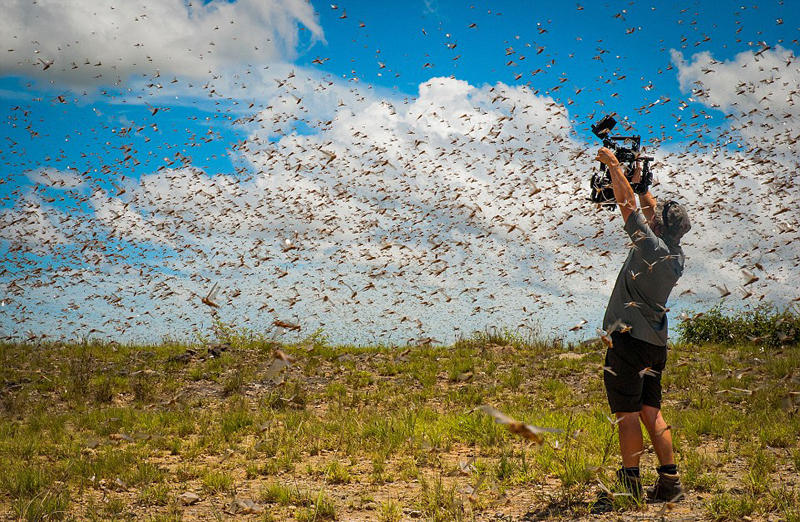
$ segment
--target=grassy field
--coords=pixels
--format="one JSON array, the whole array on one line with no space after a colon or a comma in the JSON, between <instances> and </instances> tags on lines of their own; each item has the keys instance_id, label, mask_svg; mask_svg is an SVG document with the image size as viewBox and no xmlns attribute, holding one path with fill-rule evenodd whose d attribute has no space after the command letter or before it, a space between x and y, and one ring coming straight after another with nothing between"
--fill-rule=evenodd
<instances>
[{"instance_id":1,"label":"grassy field","mask_svg":"<svg viewBox=\"0 0 800 522\"><path fill-rule=\"evenodd\" d=\"M602 385L603 346L596 342L573 345L522 337L509 332L486 331L450 346L368 347L330 346L320 334L290 345L221 327L212 340L189 345L128 346L94 343L0 344L0 514L9 519L91 519L182 520L208 519L301 520L528 520L585 518L601 482L608 485L621 459ZM665 417L672 427L677 461L689 498L675 505L636 505L621 499L617 511L597 518L755 520L800 520L800 348L795 342L773 346L759 338L697 343L683 342L672 347L665 377ZM513 434L474 407L487 403L524 422L563 429L538 447ZM649 448L641 461L646 486L654 481L655 456ZM294 361L283 368L284 353Z\"/></svg>"}]
</instances>

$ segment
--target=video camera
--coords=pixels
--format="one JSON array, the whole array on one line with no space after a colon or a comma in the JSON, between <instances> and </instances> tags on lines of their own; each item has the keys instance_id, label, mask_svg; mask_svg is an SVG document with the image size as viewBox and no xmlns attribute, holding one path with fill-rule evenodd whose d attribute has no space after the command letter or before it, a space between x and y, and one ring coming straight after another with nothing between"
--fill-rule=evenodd
<instances>
[{"instance_id":1,"label":"video camera","mask_svg":"<svg viewBox=\"0 0 800 522\"><path fill-rule=\"evenodd\" d=\"M612 150L620 163L625 166L625 175L636 194L645 194L652 182L652 174L648 164L655 159L653 157L640 155L641 137L637 135L631 136L611 136L610 132L617 123L612 115L607 115L598 122L592 125L592 132L602 140L604 146ZM591 195L590 200L612 210L616 205L611 179L606 165L601 162L599 172L593 174L591 178ZM636 168L636 161L642 161L641 181L635 183L631 182Z\"/></svg>"}]
</instances>

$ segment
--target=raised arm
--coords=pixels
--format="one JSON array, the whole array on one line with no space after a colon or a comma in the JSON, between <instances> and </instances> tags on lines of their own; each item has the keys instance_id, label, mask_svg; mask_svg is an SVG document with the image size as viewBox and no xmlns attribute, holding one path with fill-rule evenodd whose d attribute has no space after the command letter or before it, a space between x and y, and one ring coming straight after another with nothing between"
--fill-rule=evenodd
<instances>
[{"instance_id":1,"label":"raised arm","mask_svg":"<svg viewBox=\"0 0 800 522\"><path fill-rule=\"evenodd\" d=\"M636 210L637 206L636 200L633 189L624 174L623 168L617 159L613 151L603 146L598 152L596 159L600 161L606 165L610 174L614 195L623 218L623 222L626 223L631 213Z\"/></svg>"},{"instance_id":2,"label":"raised arm","mask_svg":"<svg viewBox=\"0 0 800 522\"><path fill-rule=\"evenodd\" d=\"M656 205L657 203L655 198L649 191L643 194L639 194L639 200L642 211L649 225L653 226L652 225L655 212Z\"/></svg>"},{"instance_id":3,"label":"raised arm","mask_svg":"<svg viewBox=\"0 0 800 522\"><path fill-rule=\"evenodd\" d=\"M655 197L648 191L643 194L638 194L640 206L645 218L650 226L652 226L654 214L655 214L656 202ZM637 161L634 174L631 179L632 183L638 183L641 178L642 166L640 161Z\"/></svg>"}]
</instances>

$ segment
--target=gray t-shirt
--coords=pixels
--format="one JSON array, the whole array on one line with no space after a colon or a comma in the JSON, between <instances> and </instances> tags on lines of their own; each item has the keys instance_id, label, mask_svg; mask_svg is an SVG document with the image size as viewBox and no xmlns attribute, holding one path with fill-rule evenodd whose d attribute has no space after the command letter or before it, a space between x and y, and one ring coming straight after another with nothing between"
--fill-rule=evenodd
<instances>
[{"instance_id":1,"label":"gray t-shirt","mask_svg":"<svg viewBox=\"0 0 800 522\"><path fill-rule=\"evenodd\" d=\"M666 303L670 293L683 272L684 262L684 253L679 245L669 245L653 233L641 211L638 209L630 214L624 227L634 244L618 276L608 304L602 327L607 330L618 321L623 325L630 326L630 335L634 338L664 347L667 343L667 324Z\"/></svg>"}]
</instances>

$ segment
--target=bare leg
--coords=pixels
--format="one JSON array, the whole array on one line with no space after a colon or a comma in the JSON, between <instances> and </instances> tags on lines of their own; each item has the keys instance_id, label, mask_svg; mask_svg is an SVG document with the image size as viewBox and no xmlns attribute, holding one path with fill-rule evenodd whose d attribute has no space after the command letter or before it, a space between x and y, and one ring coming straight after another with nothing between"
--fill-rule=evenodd
<instances>
[{"instance_id":1,"label":"bare leg","mask_svg":"<svg viewBox=\"0 0 800 522\"><path fill-rule=\"evenodd\" d=\"M616 412L617 419L621 419L618 424L620 447L624 467L638 467L643 447L643 437L639 421L641 412Z\"/></svg>"},{"instance_id":2,"label":"bare leg","mask_svg":"<svg viewBox=\"0 0 800 522\"><path fill-rule=\"evenodd\" d=\"M660 465L674 464L674 459L671 432L663 418L660 409L650 406L644 405L639 415L648 432L650 438L659 461ZM620 438L622 437L620 432Z\"/></svg>"}]
</instances>

